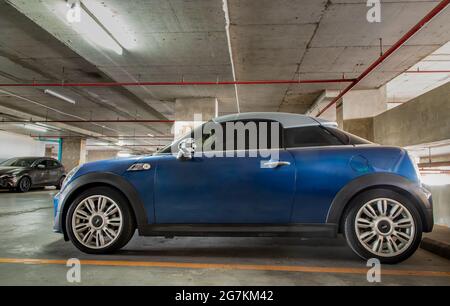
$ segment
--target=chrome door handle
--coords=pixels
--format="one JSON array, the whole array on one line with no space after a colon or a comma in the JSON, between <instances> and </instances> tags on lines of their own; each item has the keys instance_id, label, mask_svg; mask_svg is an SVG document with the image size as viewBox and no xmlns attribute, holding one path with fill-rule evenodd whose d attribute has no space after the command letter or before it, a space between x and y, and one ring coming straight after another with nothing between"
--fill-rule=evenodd
<instances>
[{"instance_id":1,"label":"chrome door handle","mask_svg":"<svg viewBox=\"0 0 450 306\"><path fill-rule=\"evenodd\" d=\"M263 163L263 168L276 168L280 166L285 166L290 165L290 162L284 161L268 161Z\"/></svg>"}]
</instances>

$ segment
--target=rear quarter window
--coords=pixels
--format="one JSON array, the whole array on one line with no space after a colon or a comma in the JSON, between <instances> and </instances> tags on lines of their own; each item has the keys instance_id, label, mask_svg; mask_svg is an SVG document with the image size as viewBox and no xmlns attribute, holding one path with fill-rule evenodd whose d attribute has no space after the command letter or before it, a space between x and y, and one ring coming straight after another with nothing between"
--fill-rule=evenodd
<instances>
[{"instance_id":1,"label":"rear quarter window","mask_svg":"<svg viewBox=\"0 0 450 306\"><path fill-rule=\"evenodd\" d=\"M343 145L343 142L329 131L324 128L320 126L309 126L305 127L291 128L285 130L284 137L284 143L286 148L305 147L322 146L326 146Z\"/></svg>"},{"instance_id":2,"label":"rear quarter window","mask_svg":"<svg viewBox=\"0 0 450 306\"><path fill-rule=\"evenodd\" d=\"M328 130L340 139L346 144L354 145L363 144L371 144L371 142L365 139L360 137L333 127L326 127L327 131Z\"/></svg>"}]
</instances>

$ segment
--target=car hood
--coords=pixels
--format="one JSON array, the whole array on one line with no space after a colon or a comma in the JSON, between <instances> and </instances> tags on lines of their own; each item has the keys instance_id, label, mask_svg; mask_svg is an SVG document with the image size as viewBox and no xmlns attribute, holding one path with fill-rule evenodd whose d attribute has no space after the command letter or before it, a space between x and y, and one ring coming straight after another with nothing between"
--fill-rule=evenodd
<instances>
[{"instance_id":1,"label":"car hood","mask_svg":"<svg viewBox=\"0 0 450 306\"><path fill-rule=\"evenodd\" d=\"M20 172L24 171L28 168L19 167L1 166L0 167L0 175L11 174L16 174Z\"/></svg>"},{"instance_id":2,"label":"car hood","mask_svg":"<svg viewBox=\"0 0 450 306\"><path fill-rule=\"evenodd\" d=\"M131 165L139 161L143 157L135 157L116 159L96 161L87 163L82 165L78 170L72 179L74 179L85 174L96 172L107 172L114 173L120 175L124 173Z\"/></svg>"}]
</instances>

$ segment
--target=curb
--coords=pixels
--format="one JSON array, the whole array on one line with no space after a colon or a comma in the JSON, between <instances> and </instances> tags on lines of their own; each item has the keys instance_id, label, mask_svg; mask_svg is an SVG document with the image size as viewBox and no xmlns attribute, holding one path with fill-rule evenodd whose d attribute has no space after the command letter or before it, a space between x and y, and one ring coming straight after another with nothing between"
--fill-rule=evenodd
<instances>
[{"instance_id":1,"label":"curb","mask_svg":"<svg viewBox=\"0 0 450 306\"><path fill-rule=\"evenodd\" d=\"M440 241L428 238L423 238L420 245L421 248L440 256L445 258L450 259L450 244L445 243Z\"/></svg>"}]
</instances>

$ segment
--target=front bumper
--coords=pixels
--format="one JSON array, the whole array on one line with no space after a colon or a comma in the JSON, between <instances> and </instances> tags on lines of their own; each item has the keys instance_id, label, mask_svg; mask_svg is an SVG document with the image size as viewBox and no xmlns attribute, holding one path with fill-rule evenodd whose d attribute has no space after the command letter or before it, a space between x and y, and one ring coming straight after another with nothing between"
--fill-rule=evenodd
<instances>
[{"instance_id":1,"label":"front bumper","mask_svg":"<svg viewBox=\"0 0 450 306\"><path fill-rule=\"evenodd\" d=\"M61 199L60 201L61 195L61 193L57 193L54 197L53 199L54 215L54 220L53 231L57 233L63 233L61 223L61 216L60 207Z\"/></svg>"},{"instance_id":2,"label":"front bumper","mask_svg":"<svg viewBox=\"0 0 450 306\"><path fill-rule=\"evenodd\" d=\"M63 234L64 236L64 240L68 241L69 240L66 232L64 228L63 219L63 214L64 210L63 206L66 199L69 193L68 188L64 188L58 193L53 197L54 220L53 228L53 232Z\"/></svg>"},{"instance_id":3,"label":"front bumper","mask_svg":"<svg viewBox=\"0 0 450 306\"><path fill-rule=\"evenodd\" d=\"M0 188L15 188L17 183L17 179L13 177L0 177Z\"/></svg>"}]
</instances>

